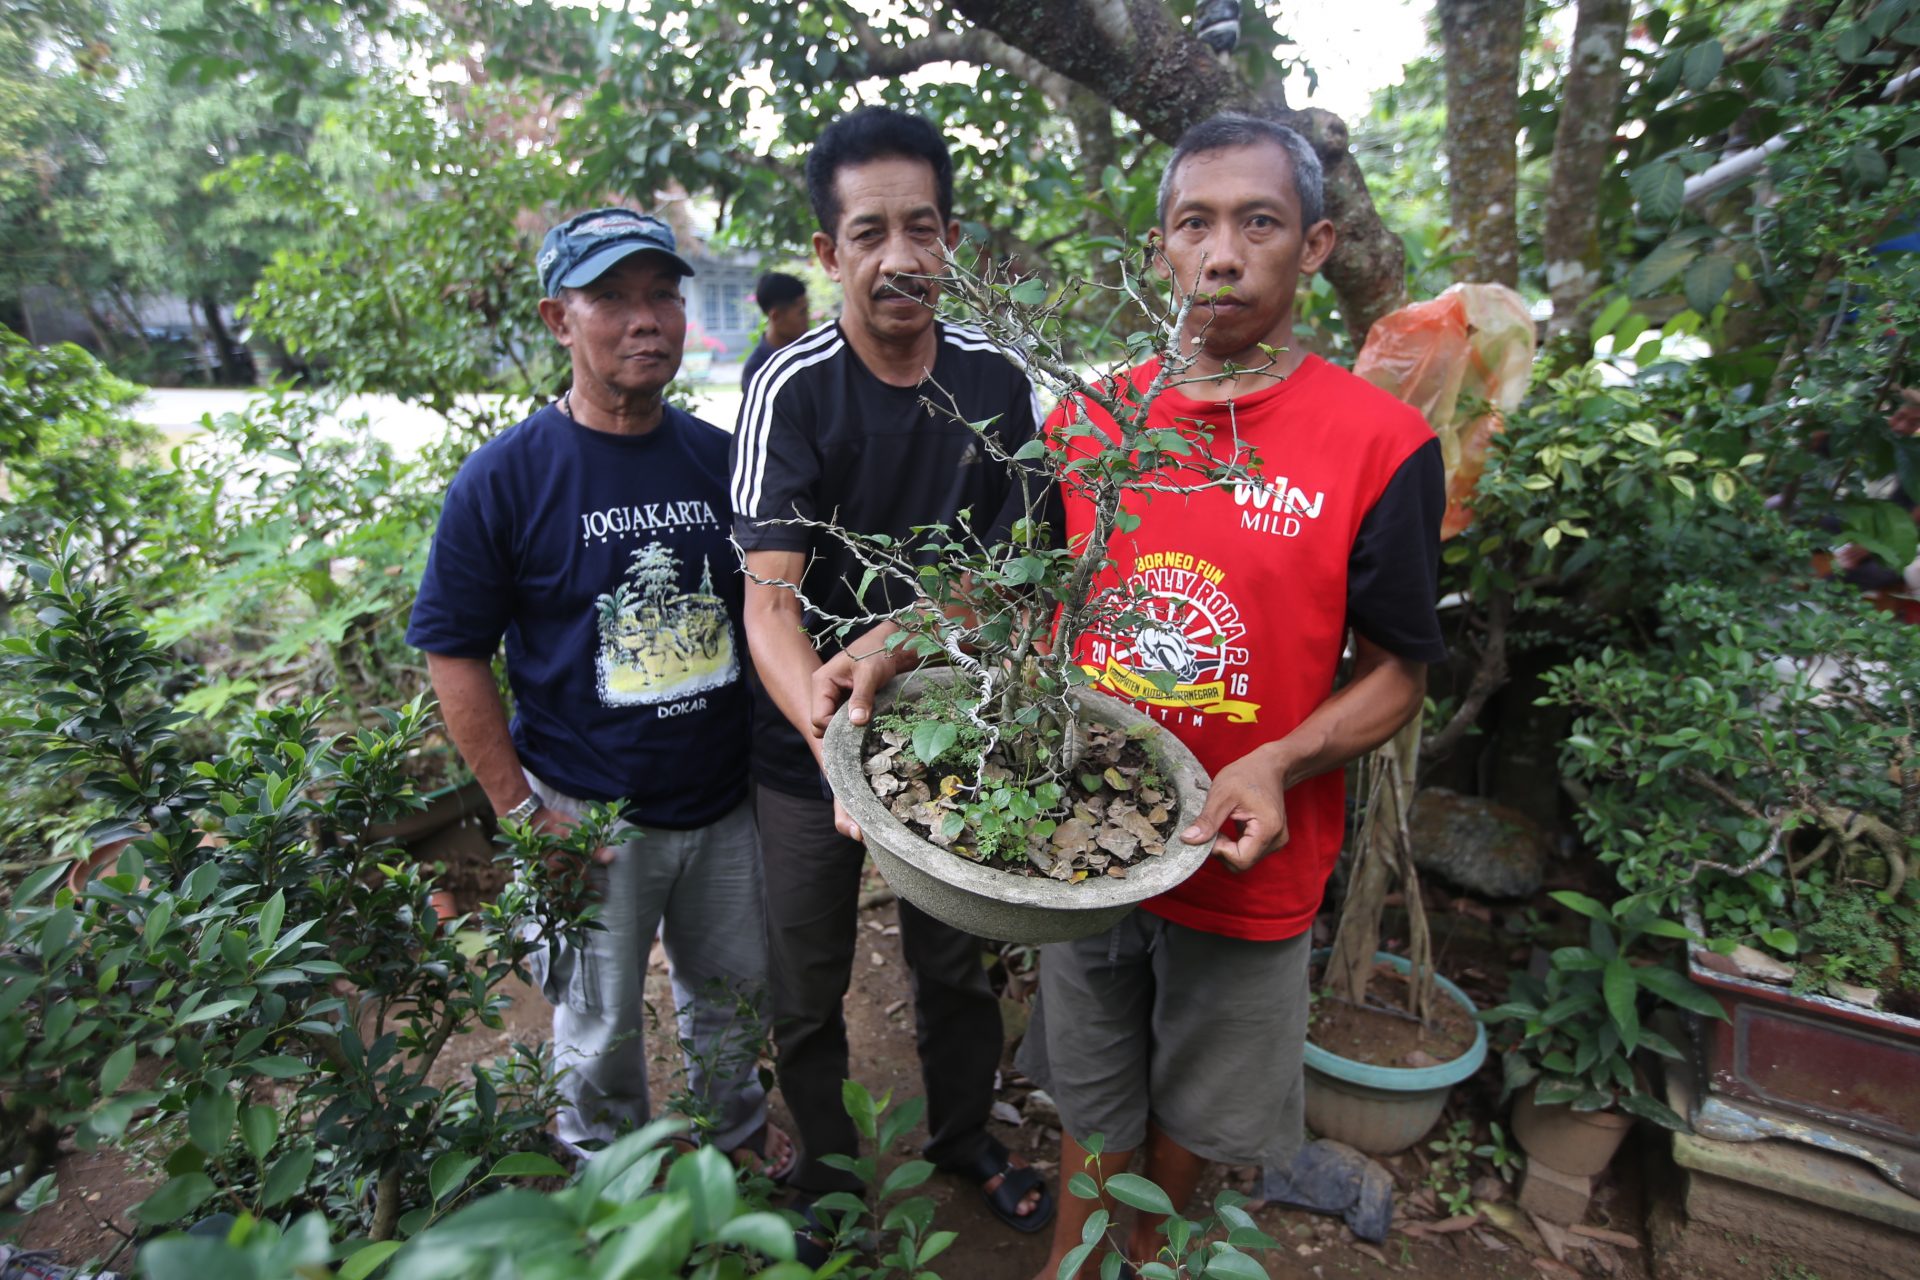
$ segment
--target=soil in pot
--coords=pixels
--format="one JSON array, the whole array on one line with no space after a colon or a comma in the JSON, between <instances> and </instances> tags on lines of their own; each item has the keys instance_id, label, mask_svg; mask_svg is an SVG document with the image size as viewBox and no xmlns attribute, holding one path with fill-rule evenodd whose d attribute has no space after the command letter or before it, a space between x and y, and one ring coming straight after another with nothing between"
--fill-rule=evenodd
<instances>
[{"instance_id":1,"label":"soil in pot","mask_svg":"<svg viewBox=\"0 0 1920 1280\"><path fill-rule=\"evenodd\" d=\"M945 771L951 761L943 756L930 768L914 753L910 714L882 715L865 737L865 770L875 794L911 832L956 855L1016 875L1080 882L1100 877L1125 879L1131 866L1164 853L1176 823L1176 801L1167 782L1157 775L1143 746L1123 731L1096 723L1083 725L1085 746L1056 804L1039 806L1031 816L1007 815L1006 825L984 831L969 822L964 809L969 798L967 780ZM1002 748L988 757L986 790L1015 776ZM1022 796L1039 796L1038 788L1022 787Z\"/></svg>"},{"instance_id":2,"label":"soil in pot","mask_svg":"<svg viewBox=\"0 0 1920 1280\"><path fill-rule=\"evenodd\" d=\"M1362 1008L1322 995L1315 1000L1309 1023L1309 1040L1322 1048L1347 1059L1376 1066L1400 1068L1424 1068L1457 1059L1475 1043L1477 1024L1465 1007L1437 992L1431 1021L1424 1025L1407 1012L1410 1003L1407 976L1387 964L1377 964L1367 988L1371 1007Z\"/></svg>"}]
</instances>

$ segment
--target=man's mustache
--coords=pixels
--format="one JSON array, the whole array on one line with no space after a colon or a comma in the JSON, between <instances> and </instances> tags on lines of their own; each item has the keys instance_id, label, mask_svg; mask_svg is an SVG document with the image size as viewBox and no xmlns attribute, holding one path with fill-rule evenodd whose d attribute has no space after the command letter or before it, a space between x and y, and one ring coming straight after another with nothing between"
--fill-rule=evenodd
<instances>
[{"instance_id":1,"label":"man's mustache","mask_svg":"<svg viewBox=\"0 0 1920 1280\"><path fill-rule=\"evenodd\" d=\"M931 288L927 281L910 278L896 278L884 282L875 290L872 296L876 301L904 295L924 302L931 296Z\"/></svg>"}]
</instances>

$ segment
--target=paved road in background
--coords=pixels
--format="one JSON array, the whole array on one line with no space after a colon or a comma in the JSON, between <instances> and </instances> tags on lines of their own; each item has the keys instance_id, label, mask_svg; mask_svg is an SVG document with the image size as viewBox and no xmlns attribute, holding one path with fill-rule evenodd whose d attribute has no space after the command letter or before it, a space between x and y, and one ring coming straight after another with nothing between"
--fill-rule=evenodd
<instances>
[{"instance_id":1,"label":"paved road in background","mask_svg":"<svg viewBox=\"0 0 1920 1280\"><path fill-rule=\"evenodd\" d=\"M154 389L134 408L133 416L176 440L198 432L203 417L237 413L265 392L257 390ZM423 407L392 396L352 396L344 401L340 413L349 418L365 414L373 424L377 435L392 445L401 456L411 456L445 430L442 418ZM691 397L678 403L700 417L731 433L741 402L737 367L716 369L713 380L695 385Z\"/></svg>"}]
</instances>

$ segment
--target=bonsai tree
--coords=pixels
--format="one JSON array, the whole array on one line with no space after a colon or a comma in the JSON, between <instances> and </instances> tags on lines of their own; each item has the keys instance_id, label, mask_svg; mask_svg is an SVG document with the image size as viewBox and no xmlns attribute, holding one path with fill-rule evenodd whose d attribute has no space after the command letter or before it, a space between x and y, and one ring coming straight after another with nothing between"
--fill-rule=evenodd
<instances>
[{"instance_id":1,"label":"bonsai tree","mask_svg":"<svg viewBox=\"0 0 1920 1280\"><path fill-rule=\"evenodd\" d=\"M1460 285L1433 300L1404 307L1374 324L1354 371L1421 410L1441 441L1449 504L1442 526L1442 539L1452 539L1473 524L1472 498L1493 440L1525 393L1535 351L1534 324L1522 298L1500 285ZM1430 938L1408 832L1424 726L1418 716L1359 766L1359 813L1349 877L1323 985L1326 996L1358 1008L1366 1006L1387 895L1393 881L1399 881L1408 916L1408 1011L1424 1024L1432 1020L1434 988ZM1449 559L1466 548L1452 545Z\"/></svg>"},{"instance_id":2,"label":"bonsai tree","mask_svg":"<svg viewBox=\"0 0 1920 1280\"><path fill-rule=\"evenodd\" d=\"M1893 998L1920 1003L1920 922L1910 873L1920 855L1920 657L1911 628L1872 608L1850 589L1835 584L1756 581L1738 588L1708 583L1672 587L1663 597L1661 644L1640 654L1613 649L1552 673L1548 696L1581 712L1565 748L1568 769L1590 789L1580 815L1584 834L1637 900L1658 911L1690 902L1699 907L1706 933L1722 951L1746 942L1801 963L1802 986L1828 978L1880 987Z\"/></svg>"},{"instance_id":3,"label":"bonsai tree","mask_svg":"<svg viewBox=\"0 0 1920 1280\"><path fill-rule=\"evenodd\" d=\"M977 851L982 847L1014 861L1057 831L1072 787L1098 788L1101 770L1083 774L1076 766L1089 743L1072 691L1095 679L1078 661L1081 638L1095 633L1117 639L1137 637L1155 621L1127 588L1101 585L1113 536L1139 524L1126 507L1130 494L1184 494L1250 480L1254 455L1235 441L1216 449L1208 425L1190 420L1173 429L1148 427L1149 406L1164 391L1198 382L1194 353L1175 342L1197 297L1176 286L1165 292L1149 287L1142 270L1128 263L1114 286L1075 281L1056 290L987 262L970 268L951 258L938 283L949 306L1028 373L1043 401L1083 400L1110 415L1116 429L1103 431L1078 414L1058 432L1009 451L987 422L970 423L988 457L1012 469L1021 511L1005 530L980 528L981 513L962 512L956 526L922 526L909 541L853 532L829 521L795 518L775 522L818 530L850 547L863 572L855 598L879 600L876 584L904 586L915 602L907 608L836 615L819 608L798 583L776 581L843 640L892 621L889 649L951 665L952 682L882 720L890 745L911 756L920 771L951 768L941 796L954 802L935 837ZM1102 368L1087 368L1070 340L1067 314L1086 291L1098 291L1148 317ZM1046 517L1054 487L1067 485L1092 504L1092 528L1067 547ZM1150 385L1136 389L1123 374L1152 356L1160 362ZM1141 677L1163 693L1178 683L1176 672L1156 669ZM1171 279L1164 257L1150 248L1143 266ZM946 393L929 385L926 400L939 413Z\"/></svg>"}]
</instances>

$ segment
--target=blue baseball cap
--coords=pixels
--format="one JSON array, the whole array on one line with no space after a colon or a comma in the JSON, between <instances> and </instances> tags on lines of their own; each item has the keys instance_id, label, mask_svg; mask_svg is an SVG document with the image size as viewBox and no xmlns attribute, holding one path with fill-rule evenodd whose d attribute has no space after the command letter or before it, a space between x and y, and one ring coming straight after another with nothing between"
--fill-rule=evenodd
<instances>
[{"instance_id":1,"label":"blue baseball cap","mask_svg":"<svg viewBox=\"0 0 1920 1280\"><path fill-rule=\"evenodd\" d=\"M536 263L546 297L555 297L562 288L576 288L592 283L619 262L638 252L656 252L668 257L685 277L696 274L690 264L677 253L677 240L671 228L661 219L616 206L591 210L575 216L548 231Z\"/></svg>"}]
</instances>

